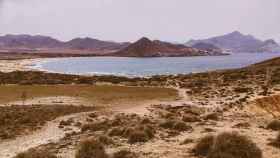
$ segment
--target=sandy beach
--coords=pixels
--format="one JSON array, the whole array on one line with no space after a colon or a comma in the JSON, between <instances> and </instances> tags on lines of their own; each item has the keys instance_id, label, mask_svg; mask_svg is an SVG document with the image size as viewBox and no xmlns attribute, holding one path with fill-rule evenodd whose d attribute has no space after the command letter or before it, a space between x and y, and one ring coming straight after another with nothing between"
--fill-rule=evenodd
<instances>
[{"instance_id":1,"label":"sandy beach","mask_svg":"<svg viewBox=\"0 0 280 158\"><path fill-rule=\"evenodd\" d=\"M8 73L6 72L21 71L39 71L41 70L32 67L32 66L36 65L34 64L43 60L47 60L45 59L23 59L21 60L0 60L0 71L3 72Z\"/></svg>"}]
</instances>

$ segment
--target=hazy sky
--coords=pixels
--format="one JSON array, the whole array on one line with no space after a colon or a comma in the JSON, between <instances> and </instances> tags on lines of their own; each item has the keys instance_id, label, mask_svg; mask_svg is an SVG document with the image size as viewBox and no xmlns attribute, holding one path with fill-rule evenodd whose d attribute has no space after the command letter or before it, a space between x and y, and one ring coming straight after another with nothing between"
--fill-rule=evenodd
<instances>
[{"instance_id":1,"label":"hazy sky","mask_svg":"<svg viewBox=\"0 0 280 158\"><path fill-rule=\"evenodd\" d=\"M280 0L0 0L0 35L11 33L14 34L22 34L20 33L49 35L63 40L67 40L79 36L83 37L87 36L106 40L123 41L133 41L143 36L149 37L153 39L158 39L172 41L184 42L192 38L196 39L201 38L205 38L238 30L246 34L251 34L262 39L273 38L280 42Z\"/></svg>"}]
</instances>

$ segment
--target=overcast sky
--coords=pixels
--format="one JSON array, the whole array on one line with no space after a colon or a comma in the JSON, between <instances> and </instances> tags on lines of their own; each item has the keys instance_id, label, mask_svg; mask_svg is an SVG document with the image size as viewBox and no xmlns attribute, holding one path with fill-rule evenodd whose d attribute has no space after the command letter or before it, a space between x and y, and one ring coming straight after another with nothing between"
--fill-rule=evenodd
<instances>
[{"instance_id":1,"label":"overcast sky","mask_svg":"<svg viewBox=\"0 0 280 158\"><path fill-rule=\"evenodd\" d=\"M83 37L87 36L104 40L125 41L133 41L143 36L155 39L184 42L190 39L206 38L227 33L238 30L245 34L251 34L261 39L275 38L280 43L280 0L0 0L0 34L39 34L52 36L62 40L67 40L79 36Z\"/></svg>"}]
</instances>

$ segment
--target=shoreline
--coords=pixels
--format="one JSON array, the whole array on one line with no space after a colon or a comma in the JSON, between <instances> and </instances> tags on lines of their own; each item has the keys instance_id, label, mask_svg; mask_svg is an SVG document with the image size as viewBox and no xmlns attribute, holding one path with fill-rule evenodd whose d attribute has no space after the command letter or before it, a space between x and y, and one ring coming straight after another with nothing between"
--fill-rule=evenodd
<instances>
[{"instance_id":1,"label":"shoreline","mask_svg":"<svg viewBox=\"0 0 280 158\"><path fill-rule=\"evenodd\" d=\"M38 62L40 62L46 59L41 58L37 58L35 59L28 59L12 60L0 60L0 71L6 73L12 72L15 71L42 71L40 70L32 67Z\"/></svg>"},{"instance_id":2,"label":"shoreline","mask_svg":"<svg viewBox=\"0 0 280 158\"><path fill-rule=\"evenodd\" d=\"M47 62L54 61L62 59L67 59L76 58L78 57L58 57L56 58L36 58L26 59L8 60L4 59L0 60L0 72L8 73L16 71L36 71L48 73L54 73L66 75L90 76L114 76L118 77L135 78L149 78L157 76L169 76L186 75L200 73L206 73L210 72L223 71L235 69L240 69L238 68L227 68L212 70L199 71L195 72L183 73L171 74L173 73L168 73L149 75L139 75L141 74L136 75L116 72L117 73L101 72L99 71L86 73L62 72L53 71L49 70L43 68L42 65L43 64ZM278 57L273 57L268 59L264 59L263 61L270 60ZM254 63L249 65L248 66L253 65L260 62L255 61L257 62ZM244 67L239 67L242 68Z\"/></svg>"}]
</instances>

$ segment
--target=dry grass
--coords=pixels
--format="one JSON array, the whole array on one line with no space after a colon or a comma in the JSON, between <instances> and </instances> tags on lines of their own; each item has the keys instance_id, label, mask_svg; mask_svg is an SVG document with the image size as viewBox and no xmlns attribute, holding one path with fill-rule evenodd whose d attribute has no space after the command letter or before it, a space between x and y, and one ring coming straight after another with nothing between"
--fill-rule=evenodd
<instances>
[{"instance_id":1,"label":"dry grass","mask_svg":"<svg viewBox=\"0 0 280 158\"><path fill-rule=\"evenodd\" d=\"M14 157L17 158L56 158L58 157L52 154L47 151L41 151L33 150L29 150L29 151L21 153Z\"/></svg>"},{"instance_id":2,"label":"dry grass","mask_svg":"<svg viewBox=\"0 0 280 158\"><path fill-rule=\"evenodd\" d=\"M268 144L270 145L280 149L280 130L279 132L275 140L274 140L270 143Z\"/></svg>"},{"instance_id":3,"label":"dry grass","mask_svg":"<svg viewBox=\"0 0 280 158\"><path fill-rule=\"evenodd\" d=\"M182 118L182 121L187 122L199 122L200 120L201 119L197 116L193 114L184 114Z\"/></svg>"},{"instance_id":4,"label":"dry grass","mask_svg":"<svg viewBox=\"0 0 280 158\"><path fill-rule=\"evenodd\" d=\"M102 135L98 137L97 140L103 144L106 145L113 145L114 143L113 139L112 139L109 137L105 135Z\"/></svg>"},{"instance_id":5,"label":"dry grass","mask_svg":"<svg viewBox=\"0 0 280 158\"><path fill-rule=\"evenodd\" d=\"M54 120L55 118L69 114L82 112L91 111L97 108L92 107L66 106L55 106L49 105L43 106L37 105L29 106L25 105L27 106L18 106L4 107L0 107L0 139L6 139L13 138L16 136L27 133L34 130L38 129L48 121Z\"/></svg>"},{"instance_id":6,"label":"dry grass","mask_svg":"<svg viewBox=\"0 0 280 158\"><path fill-rule=\"evenodd\" d=\"M128 150L124 149L122 150L121 150L113 154L113 158L137 158L138 156L134 153Z\"/></svg>"},{"instance_id":7,"label":"dry grass","mask_svg":"<svg viewBox=\"0 0 280 158\"><path fill-rule=\"evenodd\" d=\"M115 127L110 130L109 131L108 135L111 136L117 136L121 137L126 138L128 139L128 143L132 144L140 142L146 142L153 138L154 138L156 131L153 127L145 125L138 125L140 126L132 127L129 126L125 127Z\"/></svg>"},{"instance_id":8,"label":"dry grass","mask_svg":"<svg viewBox=\"0 0 280 158\"><path fill-rule=\"evenodd\" d=\"M207 114L204 118L205 120L209 120L218 121L220 116L220 114L216 113L209 113L211 114Z\"/></svg>"},{"instance_id":9,"label":"dry grass","mask_svg":"<svg viewBox=\"0 0 280 158\"><path fill-rule=\"evenodd\" d=\"M176 120L168 119L170 120L165 120L165 121L159 124L159 126L165 129L168 129L178 131L180 132L192 130L192 127L186 124L185 122Z\"/></svg>"},{"instance_id":10,"label":"dry grass","mask_svg":"<svg viewBox=\"0 0 280 158\"><path fill-rule=\"evenodd\" d=\"M108 156L103 145L103 144L96 140L92 139L88 139L80 143L80 145L79 145L76 153L75 158L108 158Z\"/></svg>"},{"instance_id":11,"label":"dry grass","mask_svg":"<svg viewBox=\"0 0 280 158\"><path fill-rule=\"evenodd\" d=\"M143 131L137 130L133 130L135 131L131 132L128 138L128 143L132 144L140 142L147 142L149 140L149 136Z\"/></svg>"},{"instance_id":12,"label":"dry grass","mask_svg":"<svg viewBox=\"0 0 280 158\"><path fill-rule=\"evenodd\" d=\"M279 130L280 132L280 120L275 120L271 121L267 126L267 129L275 130L275 131Z\"/></svg>"},{"instance_id":13,"label":"dry grass","mask_svg":"<svg viewBox=\"0 0 280 158\"><path fill-rule=\"evenodd\" d=\"M78 85L46 85L48 86L40 85L2 85L0 88L0 102L2 104L14 101L21 101L22 94L25 93L26 95L26 99L33 99L31 98L45 97L66 96L73 97L80 97L86 99L86 100L95 104L109 104L119 102L117 103L126 102L140 102L152 100L172 100L177 97L177 91L173 89L163 88L156 88L134 87L116 86L110 85L106 86Z\"/></svg>"},{"instance_id":14,"label":"dry grass","mask_svg":"<svg viewBox=\"0 0 280 158\"><path fill-rule=\"evenodd\" d=\"M214 142L214 137L213 135L209 135L207 136L206 136L200 139L199 141L194 148L193 151L195 155L206 156L207 156L208 152L209 153L212 146Z\"/></svg>"},{"instance_id":15,"label":"dry grass","mask_svg":"<svg viewBox=\"0 0 280 158\"><path fill-rule=\"evenodd\" d=\"M275 117L275 118L280 116L280 95L275 95L273 96L265 97L255 100L257 107L261 108L264 111L268 114L269 114Z\"/></svg>"},{"instance_id":16,"label":"dry grass","mask_svg":"<svg viewBox=\"0 0 280 158\"><path fill-rule=\"evenodd\" d=\"M258 158L262 158L262 151L258 148L256 144L254 143L245 136L240 135L236 133L222 133L215 137L213 136L208 136L201 139L194 149L196 155L206 156L208 158Z\"/></svg>"},{"instance_id":17,"label":"dry grass","mask_svg":"<svg viewBox=\"0 0 280 158\"><path fill-rule=\"evenodd\" d=\"M102 131L109 129L110 126L109 125L107 121L98 121L100 122L95 122L87 124L84 124L81 129L83 133L84 132L89 131L91 132Z\"/></svg>"}]
</instances>

